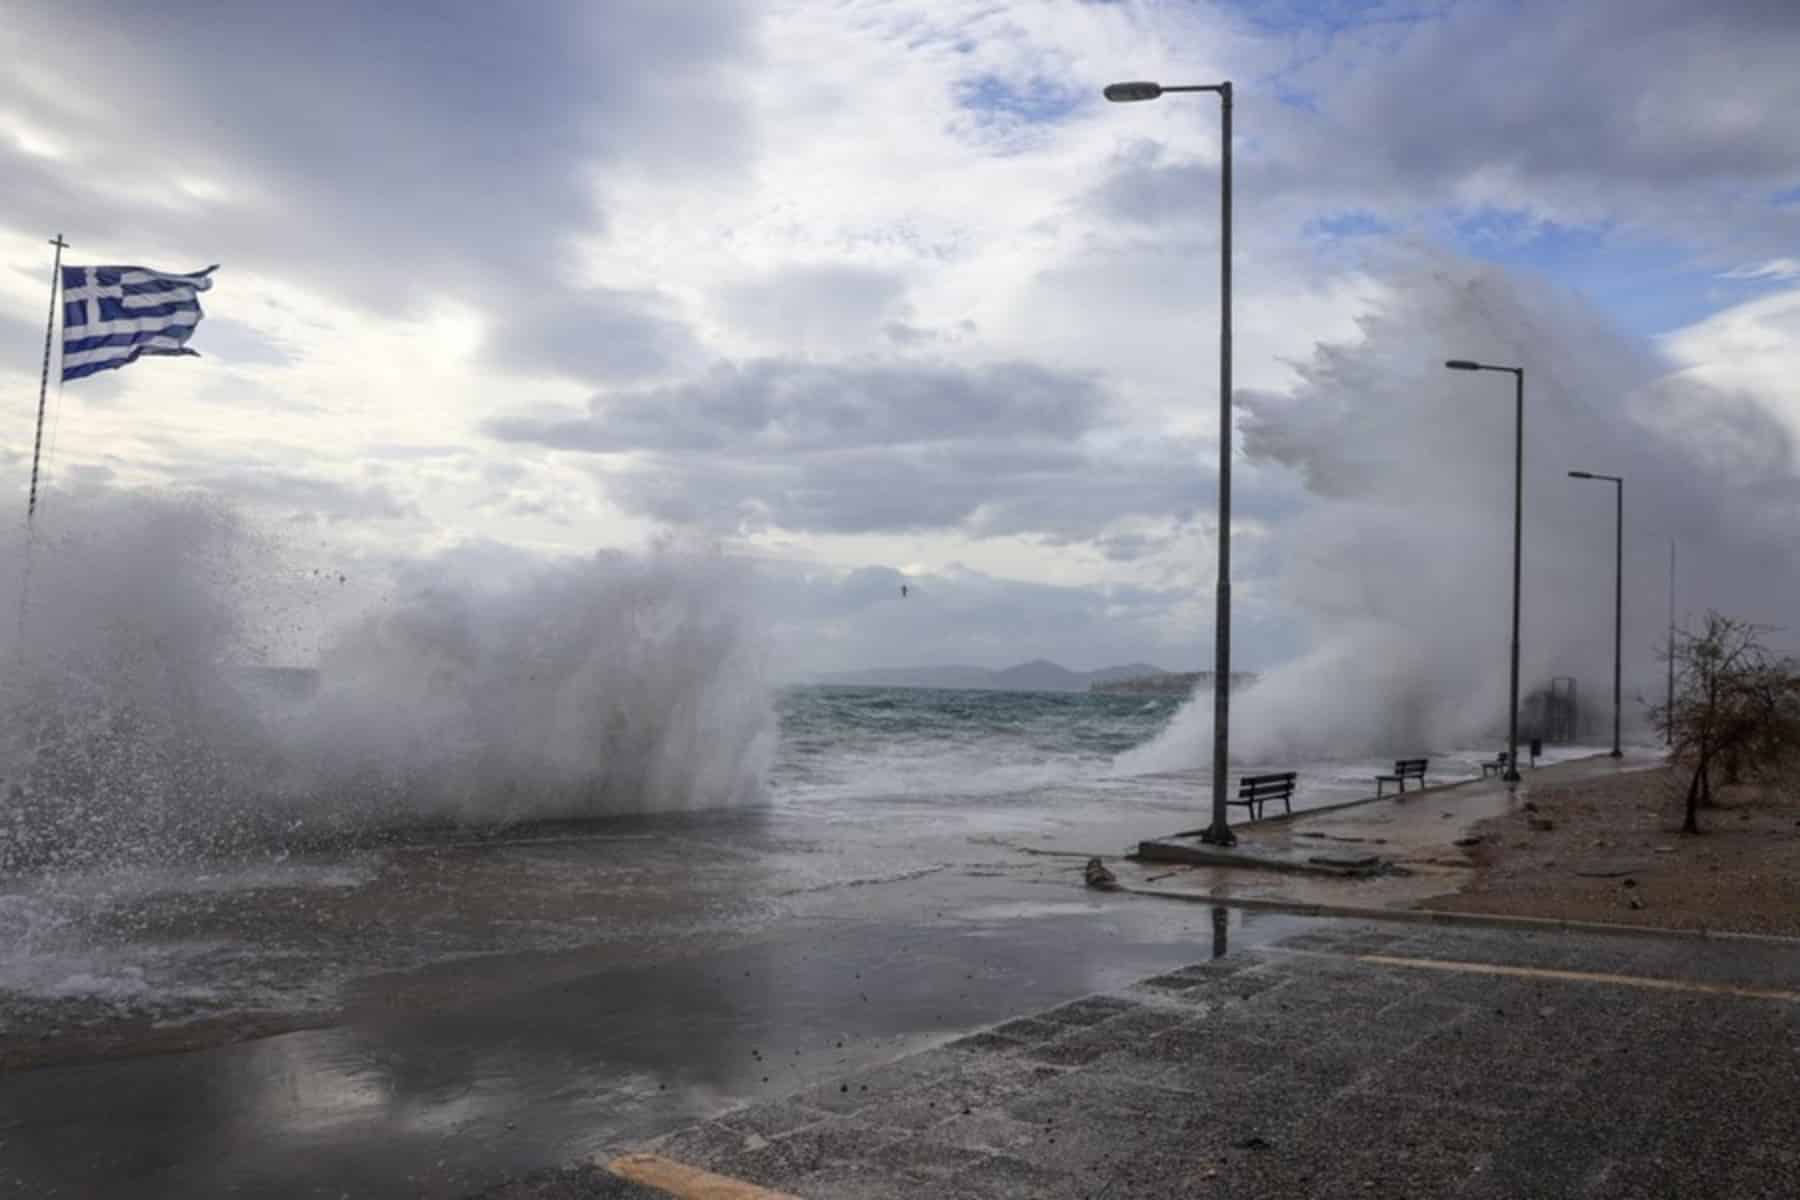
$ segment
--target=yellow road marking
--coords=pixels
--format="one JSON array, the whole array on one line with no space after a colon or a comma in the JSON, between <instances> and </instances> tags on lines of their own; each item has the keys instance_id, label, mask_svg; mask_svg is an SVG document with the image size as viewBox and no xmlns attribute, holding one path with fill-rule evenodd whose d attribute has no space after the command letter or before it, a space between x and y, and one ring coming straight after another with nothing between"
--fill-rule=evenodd
<instances>
[{"instance_id":1,"label":"yellow road marking","mask_svg":"<svg viewBox=\"0 0 1800 1200\"><path fill-rule=\"evenodd\" d=\"M1769 999L1793 1003L1800 1002L1800 993L1785 990L1732 985L1693 980L1680 980L1557 969L1429 959L1404 958L1380 955L1357 955L1358 960L1374 964L1479 974L1498 975L1610 984L1654 990L1728 995L1748 998Z\"/></svg>"},{"instance_id":2,"label":"yellow road marking","mask_svg":"<svg viewBox=\"0 0 1800 1200\"><path fill-rule=\"evenodd\" d=\"M668 1193L683 1200L800 1200L788 1194L776 1192L742 1181L704 1171L657 1155L634 1153L616 1157L606 1164L606 1169L612 1174Z\"/></svg>"}]
</instances>

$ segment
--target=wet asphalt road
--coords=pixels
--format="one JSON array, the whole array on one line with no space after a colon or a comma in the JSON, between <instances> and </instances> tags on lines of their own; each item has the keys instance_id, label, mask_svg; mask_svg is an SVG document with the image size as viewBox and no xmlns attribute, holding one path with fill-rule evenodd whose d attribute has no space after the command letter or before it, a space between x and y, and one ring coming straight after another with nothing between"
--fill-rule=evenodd
<instances>
[{"instance_id":1,"label":"wet asphalt road","mask_svg":"<svg viewBox=\"0 0 1800 1200\"><path fill-rule=\"evenodd\" d=\"M1218 909L1088 892L1079 886L1082 858L1193 824L1201 780L1169 777L1106 782L947 805L919 797L515 830L472 838L435 835L233 875L229 869L80 890L66 916L70 958L46 957L46 969L138 972L150 1000L133 1000L138 1019L180 1023L270 1006L317 1028L170 1055L96 1059L81 1010L0 994L0 1048L45 1065L0 1075L0 1196L466 1196L538 1168L557 1166L951 1040L971 1030L1131 982L1227 948L1234 955L1317 924L1267 912L1213 921Z\"/></svg>"},{"instance_id":2,"label":"wet asphalt road","mask_svg":"<svg viewBox=\"0 0 1800 1200\"><path fill-rule=\"evenodd\" d=\"M1167 1197L1273 1200L1390 1197L1785 1200L1800 1193L1800 944L1340 921L1031 1014L955 1042L732 1113L639 1148L668 1160L812 1200L1162 1200ZM591 1166L508 1186L494 1200L632 1196Z\"/></svg>"},{"instance_id":3,"label":"wet asphalt road","mask_svg":"<svg viewBox=\"0 0 1800 1200\"><path fill-rule=\"evenodd\" d=\"M41 1067L0 1076L0 1197L463 1196L528 1170L560 1164L953 1038L975 1028L1192 961L1222 936L1241 946L1292 932L1305 922L1272 914L1232 917L1227 931L1202 907L1100 896L1078 888L1080 859L1022 852L1019 847L1112 851L1171 820L1152 808L1095 817L1090 803L964 817L919 807L864 814L823 827L807 814L763 813L725 820L649 823L461 846L412 846L388 854L366 885L298 896L255 889L164 911L132 928L175 936L194 927L255 949L257 971L329 972L342 1001L323 1027L184 1053ZM405 957L422 942L435 947L427 962Z\"/></svg>"}]
</instances>

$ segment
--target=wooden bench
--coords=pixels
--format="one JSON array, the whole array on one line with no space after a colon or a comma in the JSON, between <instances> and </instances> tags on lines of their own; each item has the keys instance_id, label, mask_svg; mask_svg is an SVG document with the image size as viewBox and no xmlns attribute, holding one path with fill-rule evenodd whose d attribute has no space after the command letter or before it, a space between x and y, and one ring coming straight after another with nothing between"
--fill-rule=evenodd
<instances>
[{"instance_id":1,"label":"wooden bench","mask_svg":"<svg viewBox=\"0 0 1800 1200\"><path fill-rule=\"evenodd\" d=\"M1261 820L1263 804L1271 800L1281 799L1286 811L1291 814L1291 798L1295 790L1296 772L1285 772L1241 777L1237 800L1228 800L1228 804L1241 805L1249 809L1254 820Z\"/></svg>"},{"instance_id":2,"label":"wooden bench","mask_svg":"<svg viewBox=\"0 0 1800 1200\"><path fill-rule=\"evenodd\" d=\"M1503 775L1508 764L1509 756L1508 751L1500 751L1494 760L1482 762L1480 766L1484 780L1492 773L1499 773Z\"/></svg>"},{"instance_id":3,"label":"wooden bench","mask_svg":"<svg viewBox=\"0 0 1800 1200\"><path fill-rule=\"evenodd\" d=\"M1381 774L1376 777L1378 786L1377 797L1382 797L1386 782L1395 782L1400 793L1404 794L1407 779L1417 780L1421 788L1425 787L1424 780L1429 759L1424 758L1396 760L1393 772L1389 774Z\"/></svg>"}]
</instances>

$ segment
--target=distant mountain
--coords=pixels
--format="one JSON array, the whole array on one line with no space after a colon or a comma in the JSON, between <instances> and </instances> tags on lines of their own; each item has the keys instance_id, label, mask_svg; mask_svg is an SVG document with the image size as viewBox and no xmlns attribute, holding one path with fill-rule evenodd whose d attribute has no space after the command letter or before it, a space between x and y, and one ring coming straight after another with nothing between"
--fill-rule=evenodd
<instances>
[{"instance_id":1,"label":"distant mountain","mask_svg":"<svg viewBox=\"0 0 1800 1200\"><path fill-rule=\"evenodd\" d=\"M1139 662L1087 672L1076 672L1051 661L1039 659L1001 670L964 666L871 669L822 675L814 679L816 683L849 686L935 688L958 690L986 690L1072 692L1088 691L1092 685L1165 674L1159 667Z\"/></svg>"},{"instance_id":2,"label":"distant mountain","mask_svg":"<svg viewBox=\"0 0 1800 1200\"><path fill-rule=\"evenodd\" d=\"M1209 690L1213 687L1214 673L1209 671L1180 673L1154 673L1134 677L1097 681L1089 689L1098 693L1129 695L1163 695L1186 696L1203 687ZM1256 674L1249 672L1232 672L1231 690L1235 692L1257 681Z\"/></svg>"}]
</instances>

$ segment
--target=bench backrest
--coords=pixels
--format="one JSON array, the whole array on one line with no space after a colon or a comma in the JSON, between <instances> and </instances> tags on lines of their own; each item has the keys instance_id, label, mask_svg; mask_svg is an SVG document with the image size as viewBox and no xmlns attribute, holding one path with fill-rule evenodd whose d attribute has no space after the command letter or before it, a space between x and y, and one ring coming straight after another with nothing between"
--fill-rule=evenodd
<instances>
[{"instance_id":1,"label":"bench backrest","mask_svg":"<svg viewBox=\"0 0 1800 1200\"><path fill-rule=\"evenodd\" d=\"M1395 775L1415 775L1424 776L1429 759L1424 758L1395 760Z\"/></svg>"},{"instance_id":2,"label":"bench backrest","mask_svg":"<svg viewBox=\"0 0 1800 1200\"><path fill-rule=\"evenodd\" d=\"M1293 772L1286 772L1242 777L1240 781L1239 799L1279 798L1283 795L1290 795L1294 789L1297 773Z\"/></svg>"}]
</instances>

